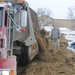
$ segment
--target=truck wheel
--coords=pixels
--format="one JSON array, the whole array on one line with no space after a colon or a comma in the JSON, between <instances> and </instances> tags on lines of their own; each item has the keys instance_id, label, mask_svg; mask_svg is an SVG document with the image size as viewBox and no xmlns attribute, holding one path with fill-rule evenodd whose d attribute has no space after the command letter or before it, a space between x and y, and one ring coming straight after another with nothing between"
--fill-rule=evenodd
<instances>
[{"instance_id":1,"label":"truck wheel","mask_svg":"<svg viewBox=\"0 0 75 75\"><path fill-rule=\"evenodd\" d=\"M28 47L26 46L22 46L21 49L21 54L18 54L17 57L17 65L21 67L22 66L26 66L28 63Z\"/></svg>"},{"instance_id":2,"label":"truck wheel","mask_svg":"<svg viewBox=\"0 0 75 75\"><path fill-rule=\"evenodd\" d=\"M20 56L19 54L17 59L18 61L18 66L26 66L32 59L33 58L31 50L31 46L22 46L22 50L21 48L22 51Z\"/></svg>"},{"instance_id":3,"label":"truck wheel","mask_svg":"<svg viewBox=\"0 0 75 75\"><path fill-rule=\"evenodd\" d=\"M28 64L28 47L26 46L24 46L24 49L22 55L22 65L24 66Z\"/></svg>"}]
</instances>

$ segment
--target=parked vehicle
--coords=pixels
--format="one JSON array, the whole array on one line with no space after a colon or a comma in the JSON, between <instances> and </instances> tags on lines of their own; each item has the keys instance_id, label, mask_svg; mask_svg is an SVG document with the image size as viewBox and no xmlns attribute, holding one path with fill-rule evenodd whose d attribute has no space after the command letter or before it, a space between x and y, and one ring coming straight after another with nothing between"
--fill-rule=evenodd
<instances>
[{"instance_id":1,"label":"parked vehicle","mask_svg":"<svg viewBox=\"0 0 75 75\"><path fill-rule=\"evenodd\" d=\"M29 7L27 2L23 0L0 0L0 75L16 75L17 73L16 68L17 70L17 65L20 66L24 66L35 57L38 53L38 44L36 39L35 38L34 30L33 28L32 21L33 23L36 17L37 23L38 21L37 15L34 11L34 13L36 16L33 20L32 16L33 17L30 10L30 7ZM37 27L39 27L38 25Z\"/></svg>"}]
</instances>

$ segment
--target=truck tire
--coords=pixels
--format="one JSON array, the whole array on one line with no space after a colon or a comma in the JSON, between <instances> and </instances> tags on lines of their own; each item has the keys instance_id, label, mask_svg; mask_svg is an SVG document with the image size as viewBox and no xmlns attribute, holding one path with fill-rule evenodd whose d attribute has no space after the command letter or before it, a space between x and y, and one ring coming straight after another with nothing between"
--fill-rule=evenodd
<instances>
[{"instance_id":1,"label":"truck tire","mask_svg":"<svg viewBox=\"0 0 75 75\"><path fill-rule=\"evenodd\" d=\"M17 55L17 65L21 67L22 66L26 66L28 63L28 47L26 46L22 46L21 49L21 54Z\"/></svg>"},{"instance_id":2,"label":"truck tire","mask_svg":"<svg viewBox=\"0 0 75 75\"><path fill-rule=\"evenodd\" d=\"M25 46L22 54L22 66L26 66L28 63L28 51L29 47Z\"/></svg>"}]
</instances>

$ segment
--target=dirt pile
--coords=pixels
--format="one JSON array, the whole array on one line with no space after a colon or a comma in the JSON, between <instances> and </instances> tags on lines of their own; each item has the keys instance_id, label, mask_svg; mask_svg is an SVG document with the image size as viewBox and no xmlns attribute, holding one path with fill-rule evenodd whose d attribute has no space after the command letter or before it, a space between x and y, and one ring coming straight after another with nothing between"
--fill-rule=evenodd
<instances>
[{"instance_id":1,"label":"dirt pile","mask_svg":"<svg viewBox=\"0 0 75 75\"><path fill-rule=\"evenodd\" d=\"M74 53L70 50L66 49L67 45L67 43L68 41L64 39L63 35L62 37L61 35L60 46L61 47L59 47L55 49L54 49L52 45L52 40L51 42L50 38L45 37L49 34L44 30L43 30L40 32L36 31L38 30L36 28L35 31L36 38L39 44L39 53L36 60L35 58L33 61L34 62L31 62L25 71L24 75L75 75L75 53Z\"/></svg>"}]
</instances>

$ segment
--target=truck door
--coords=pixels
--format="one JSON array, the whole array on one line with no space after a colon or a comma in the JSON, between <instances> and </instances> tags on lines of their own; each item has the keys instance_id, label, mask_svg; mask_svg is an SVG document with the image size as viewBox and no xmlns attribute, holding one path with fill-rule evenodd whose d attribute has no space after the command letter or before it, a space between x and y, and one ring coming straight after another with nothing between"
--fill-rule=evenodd
<instances>
[{"instance_id":1,"label":"truck door","mask_svg":"<svg viewBox=\"0 0 75 75\"><path fill-rule=\"evenodd\" d=\"M6 27L7 27L7 23L8 19L7 18L7 14L4 8L5 7L0 7L0 50L1 54L0 52L2 58L7 58L7 42L8 30Z\"/></svg>"}]
</instances>

